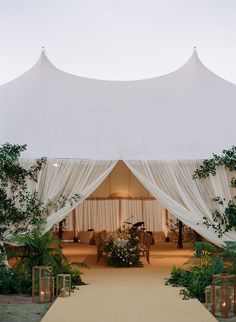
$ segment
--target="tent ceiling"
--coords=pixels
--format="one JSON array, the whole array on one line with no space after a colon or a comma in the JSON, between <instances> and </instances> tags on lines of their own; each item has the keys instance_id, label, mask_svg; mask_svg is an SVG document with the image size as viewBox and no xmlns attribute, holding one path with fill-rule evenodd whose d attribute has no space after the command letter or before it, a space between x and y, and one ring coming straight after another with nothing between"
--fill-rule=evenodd
<instances>
[{"instance_id":1,"label":"tent ceiling","mask_svg":"<svg viewBox=\"0 0 236 322\"><path fill-rule=\"evenodd\" d=\"M219 77L207 69L202 63L195 50L190 59L178 70L166 75L149 79L134 81L107 81L90 79L72 75L59 70L49 61L44 52L36 64L26 73L14 80L0 87L0 104L1 108L0 129L0 143L8 142L22 144L27 143L28 151L25 157L32 158L42 156L53 158L125 159L196 159L208 157L214 152L219 152L224 148L229 147L235 143L235 126L236 86Z\"/></svg>"},{"instance_id":2,"label":"tent ceiling","mask_svg":"<svg viewBox=\"0 0 236 322\"><path fill-rule=\"evenodd\" d=\"M90 198L120 198L124 197L135 198L150 198L153 196L149 192L134 175L123 161L118 161L116 165L113 169L109 175L102 183L90 196Z\"/></svg>"}]
</instances>

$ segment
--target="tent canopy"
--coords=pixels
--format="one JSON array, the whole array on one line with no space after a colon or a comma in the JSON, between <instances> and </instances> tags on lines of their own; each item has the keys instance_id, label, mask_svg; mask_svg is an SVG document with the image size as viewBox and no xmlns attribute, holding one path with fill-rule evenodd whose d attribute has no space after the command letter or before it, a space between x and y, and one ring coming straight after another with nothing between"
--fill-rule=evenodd
<instances>
[{"instance_id":1,"label":"tent canopy","mask_svg":"<svg viewBox=\"0 0 236 322\"><path fill-rule=\"evenodd\" d=\"M190 59L179 70L163 76L148 79L133 81L108 81L92 79L71 75L58 69L51 63L43 51L35 65L23 75L12 81L0 87L0 104L1 108L0 129L0 144L7 142L21 144L28 143L28 149L24 157L31 158L45 156L49 158L76 158L112 160L125 159L148 160L199 159L209 157L212 152L218 152L235 144L234 118L236 102L236 86L222 79L207 69L199 59L195 49Z\"/></svg>"},{"instance_id":2,"label":"tent canopy","mask_svg":"<svg viewBox=\"0 0 236 322\"><path fill-rule=\"evenodd\" d=\"M225 233L221 240L213 229L207 229L203 222L203 216L212 221L212 199L217 196L222 196L227 201L233 198L234 192L229 188L230 174L223 168L219 170L218 176L207 178L204 182L194 181L192 175L202 162L198 159L210 157L212 152L218 153L222 150L235 144L235 126L236 86L222 79L207 69L199 59L195 49L190 59L179 70L166 75L149 79L133 81L108 81L91 79L70 75L54 67L43 51L38 61L30 70L18 78L0 87L0 104L1 108L0 127L0 144L7 142L28 145L28 150L24 157L26 165L37 157L47 156L48 160L39 178L38 187L39 198L45 203L57 201L63 194L67 199L80 192L85 198L98 188L112 170L119 159L123 159L130 170L150 193L165 207L178 218L205 237L219 245L226 240L235 240L235 231ZM46 231L50 229L54 224L62 220L70 211L81 203L82 199L73 205L69 203L47 217Z\"/></svg>"}]
</instances>

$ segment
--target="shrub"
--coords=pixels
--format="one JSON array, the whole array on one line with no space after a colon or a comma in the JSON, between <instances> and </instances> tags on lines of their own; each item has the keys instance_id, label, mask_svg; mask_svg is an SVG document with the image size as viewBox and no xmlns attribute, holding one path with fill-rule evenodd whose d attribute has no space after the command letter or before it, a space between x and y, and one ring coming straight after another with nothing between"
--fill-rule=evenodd
<instances>
[{"instance_id":1,"label":"shrub","mask_svg":"<svg viewBox=\"0 0 236 322\"><path fill-rule=\"evenodd\" d=\"M212 278L213 274L218 274L227 272L226 270L222 251L217 249L214 245L206 242L194 242L195 253L194 258L187 263L188 265L186 269L178 268L174 267L171 274L171 277L167 280L166 285L171 285L177 287L185 287L179 293L183 295L183 299L198 298L201 302L205 302L205 287L209 286L212 282ZM201 259L197 261L194 259Z\"/></svg>"},{"instance_id":2,"label":"shrub","mask_svg":"<svg viewBox=\"0 0 236 322\"><path fill-rule=\"evenodd\" d=\"M33 266L52 266L54 276L61 273L67 273L72 275L72 289L81 281L80 275L82 274L78 267L86 267L86 265L79 262L69 263L66 257L63 255L61 247L57 247L60 245L60 240L54 239L51 231L44 234L42 232L42 224L41 224L26 233L16 235L11 238L10 242L19 245L24 245L20 258L16 263L12 269L5 268L3 277L1 277L3 286L0 290L1 293L4 288L9 289L9 293L19 292L26 293L31 293L32 287L32 270ZM8 253L9 257L14 257L14 251ZM11 287L12 283L16 279L16 287Z\"/></svg>"}]
</instances>

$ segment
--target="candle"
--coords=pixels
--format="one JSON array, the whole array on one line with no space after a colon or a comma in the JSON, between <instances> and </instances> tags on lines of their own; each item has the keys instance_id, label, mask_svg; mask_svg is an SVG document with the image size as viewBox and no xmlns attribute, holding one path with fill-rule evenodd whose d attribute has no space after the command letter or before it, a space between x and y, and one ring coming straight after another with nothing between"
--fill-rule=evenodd
<instances>
[{"instance_id":1,"label":"candle","mask_svg":"<svg viewBox=\"0 0 236 322\"><path fill-rule=\"evenodd\" d=\"M44 302L45 293L42 291L40 293L40 302Z\"/></svg>"},{"instance_id":2,"label":"candle","mask_svg":"<svg viewBox=\"0 0 236 322\"><path fill-rule=\"evenodd\" d=\"M228 316L227 315L227 306L225 302L223 302L222 305L222 312L224 317Z\"/></svg>"}]
</instances>

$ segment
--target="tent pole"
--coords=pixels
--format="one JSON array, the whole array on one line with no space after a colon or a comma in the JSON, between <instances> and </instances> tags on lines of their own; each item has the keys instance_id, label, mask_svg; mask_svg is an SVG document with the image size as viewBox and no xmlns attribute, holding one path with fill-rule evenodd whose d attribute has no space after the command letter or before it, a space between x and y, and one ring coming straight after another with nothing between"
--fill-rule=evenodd
<instances>
[{"instance_id":1,"label":"tent pole","mask_svg":"<svg viewBox=\"0 0 236 322\"><path fill-rule=\"evenodd\" d=\"M119 198L119 225L121 228L121 198Z\"/></svg>"},{"instance_id":2,"label":"tent pole","mask_svg":"<svg viewBox=\"0 0 236 322\"><path fill-rule=\"evenodd\" d=\"M78 236L76 221L76 212L74 208L72 212L73 224L73 238L74 242L78 242Z\"/></svg>"}]
</instances>

